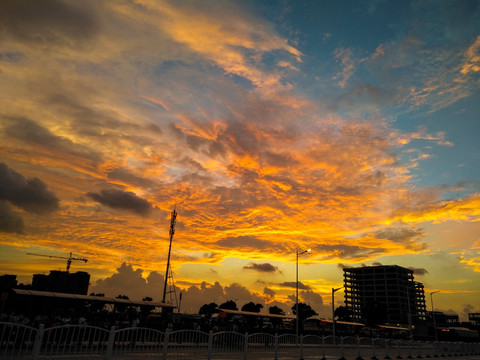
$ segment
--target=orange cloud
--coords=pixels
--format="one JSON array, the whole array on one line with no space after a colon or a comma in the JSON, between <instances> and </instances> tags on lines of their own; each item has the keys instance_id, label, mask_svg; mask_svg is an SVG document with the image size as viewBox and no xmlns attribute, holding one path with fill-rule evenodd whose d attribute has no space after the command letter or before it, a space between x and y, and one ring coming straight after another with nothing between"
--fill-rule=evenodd
<instances>
[{"instance_id":1,"label":"orange cloud","mask_svg":"<svg viewBox=\"0 0 480 360\"><path fill-rule=\"evenodd\" d=\"M469 47L465 53L465 61L460 71L462 75L467 75L472 72L480 72L480 36L478 36L474 43Z\"/></svg>"}]
</instances>

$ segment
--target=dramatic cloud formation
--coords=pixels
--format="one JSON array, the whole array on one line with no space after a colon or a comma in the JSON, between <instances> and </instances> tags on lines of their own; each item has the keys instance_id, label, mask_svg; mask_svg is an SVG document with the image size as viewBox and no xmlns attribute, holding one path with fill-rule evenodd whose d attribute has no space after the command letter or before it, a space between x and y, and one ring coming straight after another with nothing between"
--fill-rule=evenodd
<instances>
[{"instance_id":1,"label":"dramatic cloud formation","mask_svg":"<svg viewBox=\"0 0 480 360\"><path fill-rule=\"evenodd\" d=\"M23 219L14 212L12 210L5 201L0 201L0 232L14 233L21 234L23 233L24 226Z\"/></svg>"},{"instance_id":2,"label":"dramatic cloud formation","mask_svg":"<svg viewBox=\"0 0 480 360\"><path fill-rule=\"evenodd\" d=\"M223 286L218 282L211 284L202 281L200 284L192 285L185 289L181 289L176 286L177 297L182 293L182 307L188 312L195 313L204 304L214 302L219 305L229 300L234 300L239 308L250 301L261 304L265 307L277 305L288 313L291 306L289 303L273 302L276 292L265 287L262 293L252 291L237 283L232 283L231 285ZM99 293L103 293L107 296L112 296L125 295L134 300L140 300L147 296L151 297L157 301L161 301L163 294L163 287L164 277L155 272L151 272L145 279L143 276L143 270L139 268L136 269L130 264L123 263L117 270L117 272L106 278L97 280L95 284L90 287L90 292ZM302 301L309 302L313 302L315 307L319 312L323 310L323 302L320 295L315 293L311 290L301 291ZM301 282L299 288L303 290L307 289Z\"/></svg>"},{"instance_id":3,"label":"dramatic cloud formation","mask_svg":"<svg viewBox=\"0 0 480 360\"><path fill-rule=\"evenodd\" d=\"M309 247L313 251L299 259L302 293L321 308L322 303L309 290L328 301L331 288L342 286L342 268L376 263L393 264L413 268L427 289L443 290L437 304L461 312L464 304L480 303L480 293L474 291L480 272L479 231L480 207L478 153L478 109L480 32L480 6L475 2L407 3L387 0L378 4L288 1L283 3L204 0L200 2L156 1L1 1L0 5L0 159L0 219L1 273L15 269L24 279L32 272L46 271L23 257L31 250L63 256L70 251L90 259L86 267L96 282L113 290L115 268L146 296L160 297L148 283L157 282L168 260L170 213L175 207L178 213L171 257L177 288L184 293L184 304L195 311L204 303L239 299L267 304L291 304L295 274L295 252ZM144 273L154 278L142 280Z\"/></svg>"},{"instance_id":4,"label":"dramatic cloud formation","mask_svg":"<svg viewBox=\"0 0 480 360\"><path fill-rule=\"evenodd\" d=\"M421 276L427 274L428 274L428 270L427 270L423 268L408 267L409 269L413 271L415 276Z\"/></svg>"},{"instance_id":5,"label":"dramatic cloud formation","mask_svg":"<svg viewBox=\"0 0 480 360\"><path fill-rule=\"evenodd\" d=\"M275 272L278 271L278 267L276 267L268 263L251 263L248 265L243 267L243 269L249 270L253 270L261 273L263 272L267 273L271 272Z\"/></svg>"},{"instance_id":6,"label":"dramatic cloud formation","mask_svg":"<svg viewBox=\"0 0 480 360\"><path fill-rule=\"evenodd\" d=\"M266 287L265 286L263 293L270 298L273 298L275 295L275 291L272 290Z\"/></svg>"},{"instance_id":7,"label":"dramatic cloud formation","mask_svg":"<svg viewBox=\"0 0 480 360\"><path fill-rule=\"evenodd\" d=\"M164 277L156 272L151 272L146 279L143 276L143 270L138 268L134 271L132 264L122 263L120 267L117 268L117 272L106 278L97 280L95 284L90 287L90 291L96 293L103 293L107 296L115 297L119 295L125 295L134 300L140 300L145 297L150 297L156 301L161 301L163 294Z\"/></svg>"},{"instance_id":8,"label":"dramatic cloud formation","mask_svg":"<svg viewBox=\"0 0 480 360\"><path fill-rule=\"evenodd\" d=\"M38 46L45 42L66 45L72 39L82 40L90 37L95 34L98 27L93 13L88 11L89 5L84 4L81 6L73 4L69 4L62 1L52 0L47 0L42 5L33 0L22 1L21 4L15 1L7 0L2 2L0 9L1 30L22 41L28 42Z\"/></svg>"},{"instance_id":9,"label":"dramatic cloud formation","mask_svg":"<svg viewBox=\"0 0 480 360\"><path fill-rule=\"evenodd\" d=\"M152 209L152 205L146 200L139 197L133 192L125 192L120 190L112 189L107 189L99 191L101 193L94 193L90 192L86 194L93 199L101 204L114 209L123 209L132 211L141 215L147 215Z\"/></svg>"},{"instance_id":10,"label":"dramatic cloud formation","mask_svg":"<svg viewBox=\"0 0 480 360\"><path fill-rule=\"evenodd\" d=\"M278 284L278 285L282 287L292 288L296 288L297 284L296 282L285 282ZM311 288L309 286L304 284L300 281L298 283L298 288L302 290L310 290Z\"/></svg>"},{"instance_id":11,"label":"dramatic cloud formation","mask_svg":"<svg viewBox=\"0 0 480 360\"><path fill-rule=\"evenodd\" d=\"M58 209L59 207L59 201L53 192L49 191L46 184L38 178L27 179L23 176L7 166L6 164L0 162L0 199L5 200L16 206L28 211L38 214L49 213Z\"/></svg>"}]
</instances>

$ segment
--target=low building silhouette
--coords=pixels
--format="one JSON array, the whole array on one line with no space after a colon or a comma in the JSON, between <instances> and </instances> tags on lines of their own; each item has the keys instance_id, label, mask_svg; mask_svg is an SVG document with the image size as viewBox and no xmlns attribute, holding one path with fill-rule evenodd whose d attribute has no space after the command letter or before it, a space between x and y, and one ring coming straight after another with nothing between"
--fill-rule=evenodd
<instances>
[{"instance_id":1,"label":"low building silhouette","mask_svg":"<svg viewBox=\"0 0 480 360\"><path fill-rule=\"evenodd\" d=\"M468 317L469 321L472 326L480 328L480 313L468 313Z\"/></svg>"},{"instance_id":2,"label":"low building silhouette","mask_svg":"<svg viewBox=\"0 0 480 360\"><path fill-rule=\"evenodd\" d=\"M12 275L6 274L0 276L0 291L4 291L17 286L17 282L16 275Z\"/></svg>"},{"instance_id":3,"label":"low building silhouette","mask_svg":"<svg viewBox=\"0 0 480 360\"><path fill-rule=\"evenodd\" d=\"M87 272L80 271L75 273L71 273L64 271L51 270L49 275L39 274L34 274L32 281L32 290L53 292L74 294L87 295L88 291L90 276Z\"/></svg>"}]
</instances>

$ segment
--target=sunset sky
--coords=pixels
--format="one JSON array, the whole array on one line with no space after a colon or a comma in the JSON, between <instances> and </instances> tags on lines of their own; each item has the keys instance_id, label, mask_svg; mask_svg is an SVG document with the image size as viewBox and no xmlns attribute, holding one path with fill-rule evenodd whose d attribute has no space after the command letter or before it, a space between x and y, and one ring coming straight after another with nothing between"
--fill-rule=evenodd
<instances>
[{"instance_id":1,"label":"sunset sky","mask_svg":"<svg viewBox=\"0 0 480 360\"><path fill-rule=\"evenodd\" d=\"M178 216L172 251L174 282L183 292L182 311L194 313L205 303L235 300L240 307L251 300L267 307L277 305L290 312L295 292L295 252L313 249L299 258L300 300L309 304L323 317L331 317L331 288L343 286L343 267L377 264L398 265L414 269L415 280L424 283L430 311L430 292L435 291L435 310L457 313L464 321L468 312L480 312L480 2L475 0L376 1L197 1L117 0L107 1L0 1L0 274L16 274L19 282L30 283L33 274L66 268L66 260L26 255L30 253L87 258L89 262L73 261L71 270L91 273L91 291L137 299L148 296L161 301L168 248L170 213L176 207ZM335 296L336 305L343 305L343 291Z\"/></svg>"}]
</instances>

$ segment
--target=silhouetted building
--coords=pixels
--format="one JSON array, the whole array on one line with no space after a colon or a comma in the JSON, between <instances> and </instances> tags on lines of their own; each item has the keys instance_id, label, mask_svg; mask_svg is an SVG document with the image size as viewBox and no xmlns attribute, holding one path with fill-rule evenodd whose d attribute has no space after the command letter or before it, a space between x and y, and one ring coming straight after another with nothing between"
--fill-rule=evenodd
<instances>
[{"instance_id":1,"label":"silhouetted building","mask_svg":"<svg viewBox=\"0 0 480 360\"><path fill-rule=\"evenodd\" d=\"M443 327L460 326L459 317L457 314L446 314L440 311L427 311L426 316L427 314L426 320L433 323L433 315L435 318L435 323L437 327Z\"/></svg>"},{"instance_id":2,"label":"silhouetted building","mask_svg":"<svg viewBox=\"0 0 480 360\"><path fill-rule=\"evenodd\" d=\"M480 313L468 313L468 318L470 323L474 326L480 326Z\"/></svg>"},{"instance_id":3,"label":"silhouetted building","mask_svg":"<svg viewBox=\"0 0 480 360\"><path fill-rule=\"evenodd\" d=\"M32 290L74 294L87 295L88 291L90 276L87 272L81 272L71 273L63 271L55 271L51 270L49 275L39 274L34 274L32 281Z\"/></svg>"},{"instance_id":4,"label":"silhouetted building","mask_svg":"<svg viewBox=\"0 0 480 360\"><path fill-rule=\"evenodd\" d=\"M362 322L368 324L406 324L413 323L416 319L425 319L426 308L423 284L414 281L413 271L409 269L395 265L383 265L379 266L367 266L356 268L344 268L345 305L351 312L353 321Z\"/></svg>"},{"instance_id":5,"label":"silhouetted building","mask_svg":"<svg viewBox=\"0 0 480 360\"><path fill-rule=\"evenodd\" d=\"M17 282L16 275L9 275L8 274L0 276L0 291L8 290L9 289L17 286Z\"/></svg>"}]
</instances>

